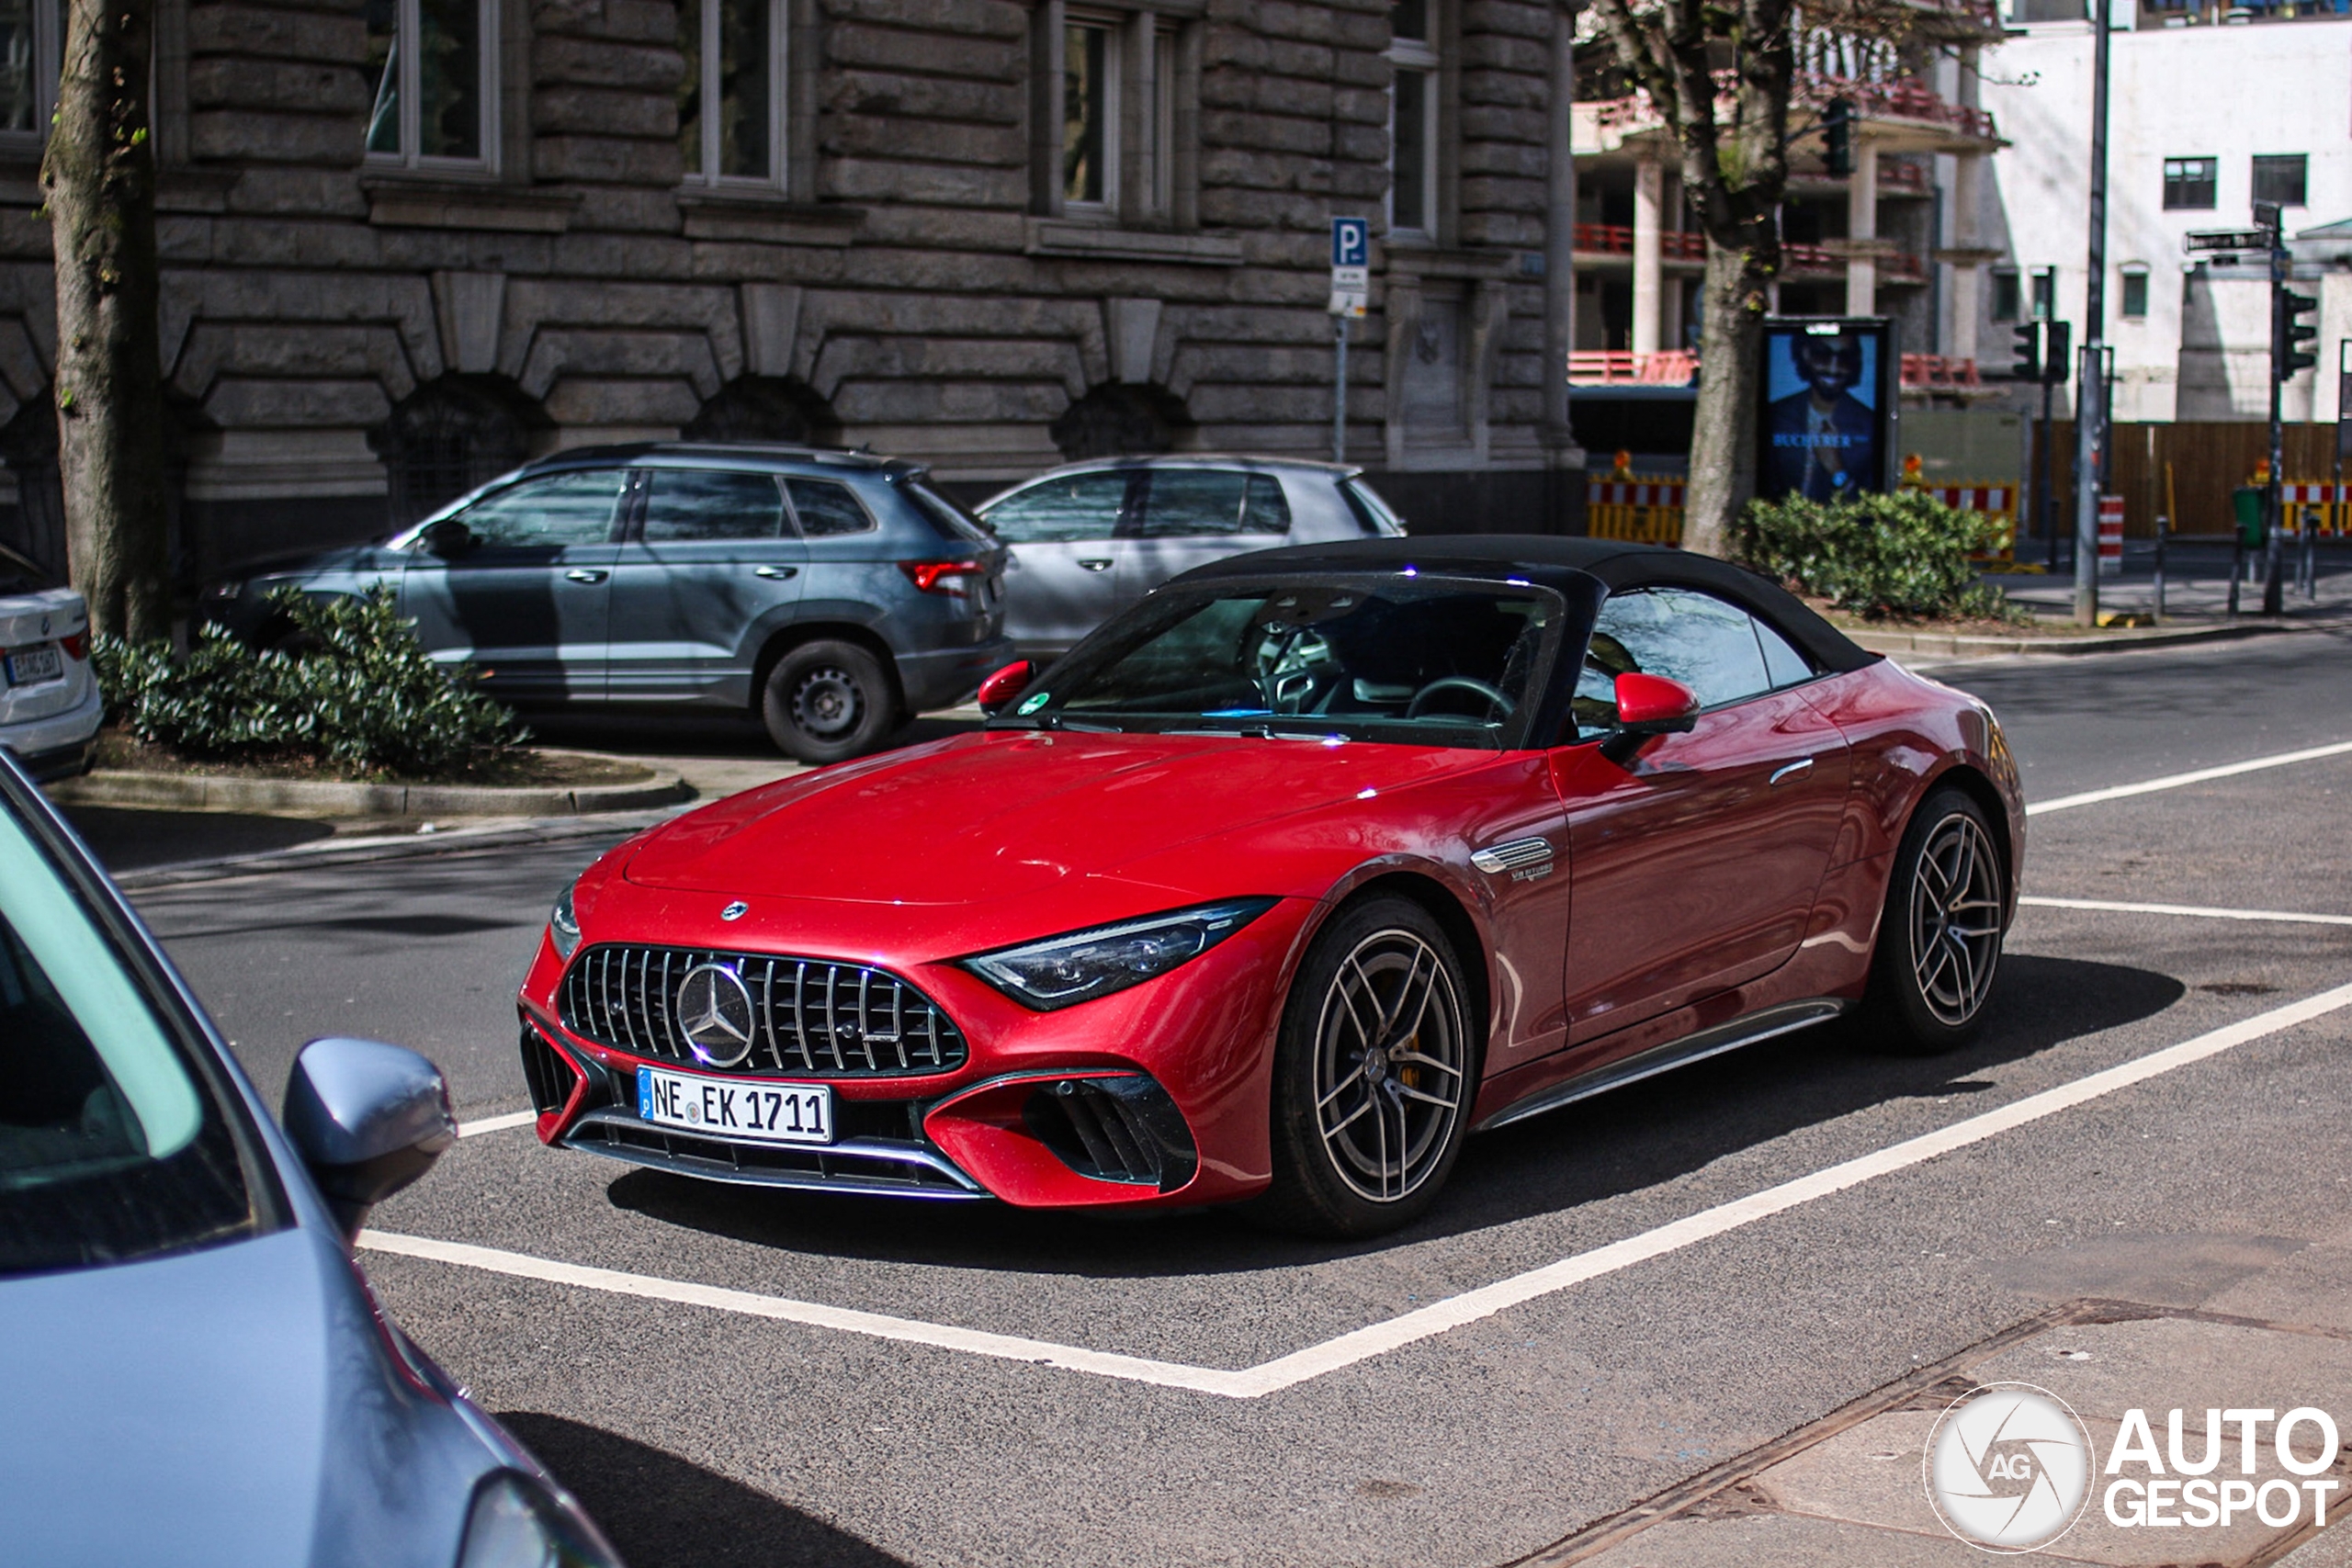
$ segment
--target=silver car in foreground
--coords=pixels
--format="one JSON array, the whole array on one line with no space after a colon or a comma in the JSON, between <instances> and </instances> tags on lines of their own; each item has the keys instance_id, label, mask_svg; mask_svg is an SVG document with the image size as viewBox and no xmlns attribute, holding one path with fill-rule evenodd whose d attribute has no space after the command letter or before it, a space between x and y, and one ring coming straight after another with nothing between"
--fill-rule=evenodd
<instances>
[{"instance_id":1,"label":"silver car in foreground","mask_svg":"<svg viewBox=\"0 0 2352 1568\"><path fill-rule=\"evenodd\" d=\"M1059 467L992 497L975 509L984 524L1013 551L1005 574L1006 632L1025 653L1056 654L1066 650L1114 614L1182 571L1234 555L1285 544L1320 543L1405 533L1405 525L1351 467L1297 459L1188 453L1181 456L1094 459Z\"/></svg>"},{"instance_id":2,"label":"silver car in foreground","mask_svg":"<svg viewBox=\"0 0 2352 1568\"><path fill-rule=\"evenodd\" d=\"M17 553L0 547L0 747L9 750L37 781L77 775L88 769L103 715L102 700L89 663L88 618L84 598Z\"/></svg>"},{"instance_id":3,"label":"silver car in foreground","mask_svg":"<svg viewBox=\"0 0 2352 1568\"><path fill-rule=\"evenodd\" d=\"M618 1568L609 1545L547 1472L383 1315L350 1249L366 1208L422 1173L457 1136L442 1077L425 1059L397 1046L347 1038L313 1041L295 1063L281 1125L274 1122L158 945L17 765L0 754L0 1561L50 1568L167 1564L180 1568Z\"/></svg>"}]
</instances>

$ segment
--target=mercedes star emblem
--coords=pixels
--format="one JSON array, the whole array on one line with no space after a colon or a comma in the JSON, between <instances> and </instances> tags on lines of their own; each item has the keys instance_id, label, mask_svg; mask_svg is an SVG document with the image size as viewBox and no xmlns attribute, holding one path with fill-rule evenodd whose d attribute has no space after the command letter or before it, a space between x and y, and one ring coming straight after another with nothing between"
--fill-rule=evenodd
<instances>
[{"instance_id":1,"label":"mercedes star emblem","mask_svg":"<svg viewBox=\"0 0 2352 1568\"><path fill-rule=\"evenodd\" d=\"M682 981L676 998L676 1020L695 1055L708 1066L729 1067L742 1063L751 1053L754 1026L754 1008L747 987L736 971L707 962L690 970Z\"/></svg>"},{"instance_id":2,"label":"mercedes star emblem","mask_svg":"<svg viewBox=\"0 0 2352 1568\"><path fill-rule=\"evenodd\" d=\"M745 901L736 900L728 904L720 912L720 917L723 920L730 922L739 919L748 912L750 907Z\"/></svg>"}]
</instances>

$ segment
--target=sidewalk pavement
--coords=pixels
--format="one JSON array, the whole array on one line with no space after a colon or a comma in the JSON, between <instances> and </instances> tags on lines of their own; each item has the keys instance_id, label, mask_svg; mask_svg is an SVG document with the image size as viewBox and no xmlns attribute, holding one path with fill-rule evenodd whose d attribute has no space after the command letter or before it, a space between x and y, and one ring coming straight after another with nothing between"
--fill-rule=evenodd
<instances>
[{"instance_id":1,"label":"sidewalk pavement","mask_svg":"<svg viewBox=\"0 0 2352 1568\"><path fill-rule=\"evenodd\" d=\"M2205 1235L2096 1238L2023 1260L2009 1281L2057 1303L2023 1324L1525 1559L1523 1568L1739 1568L1761 1562L1804 1562L1812 1568L1952 1568L1985 1562L1987 1554L1951 1535L1929 1506L1923 1476L1925 1451L1939 1416L1971 1389L1996 1382L2028 1382L2060 1397L2088 1427L2095 1449L2088 1499L2077 1523L2033 1560L2109 1565L2198 1564L2199 1568L2352 1568L2352 1446L2341 1447L2319 1479L2336 1482L2322 1529L2304 1492L2293 1524L2270 1526L2256 1512L2202 1528L2123 1527L2111 1521L2106 1507L2112 1454L2127 1411L2143 1411L2163 1453L2172 1410L2183 1410L2187 1451L2199 1453L2207 1410L2325 1410L2352 1436L2352 1226L2312 1245L2280 1238ZM2266 1427L2254 1447L2254 1483L2304 1481L2279 1467ZM2231 1435L2213 1481L2239 1479L2241 1457L2234 1427ZM2151 1469L2130 1458L2116 1474L2145 1483ZM2118 1517L2130 1517L2138 1495L2128 1489L2118 1497ZM2299 1450L2309 1459L2314 1427L2298 1427ZM2284 1512L2283 1493L2272 1494L2273 1517Z\"/></svg>"}]
</instances>

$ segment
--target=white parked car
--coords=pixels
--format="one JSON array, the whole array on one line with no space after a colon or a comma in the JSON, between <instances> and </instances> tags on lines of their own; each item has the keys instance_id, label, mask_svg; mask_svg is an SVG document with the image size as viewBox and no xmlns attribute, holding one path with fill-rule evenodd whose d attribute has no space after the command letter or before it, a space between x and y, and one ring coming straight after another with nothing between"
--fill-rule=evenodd
<instances>
[{"instance_id":1,"label":"white parked car","mask_svg":"<svg viewBox=\"0 0 2352 1568\"><path fill-rule=\"evenodd\" d=\"M1102 458L1063 465L990 498L975 509L984 525L1012 549L1004 581L1007 634L1026 652L1053 655L1065 651L1113 615L1182 571L1236 554L1275 547L1402 535L1404 524L1353 468L1311 460L1185 453L1161 457Z\"/></svg>"},{"instance_id":2,"label":"white parked car","mask_svg":"<svg viewBox=\"0 0 2352 1568\"><path fill-rule=\"evenodd\" d=\"M0 742L37 781L75 776L90 768L104 705L89 660L88 616L84 598L17 553L0 547Z\"/></svg>"}]
</instances>

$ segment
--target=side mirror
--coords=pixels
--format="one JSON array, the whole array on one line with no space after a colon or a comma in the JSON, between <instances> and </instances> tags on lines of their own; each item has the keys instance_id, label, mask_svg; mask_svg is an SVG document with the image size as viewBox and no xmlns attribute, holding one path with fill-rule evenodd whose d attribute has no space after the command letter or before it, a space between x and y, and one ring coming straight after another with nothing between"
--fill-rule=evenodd
<instances>
[{"instance_id":1,"label":"side mirror","mask_svg":"<svg viewBox=\"0 0 2352 1568\"><path fill-rule=\"evenodd\" d=\"M427 551L435 557L447 559L463 556L474 548L478 541L469 526L458 518L445 518L427 526L420 536Z\"/></svg>"},{"instance_id":2,"label":"side mirror","mask_svg":"<svg viewBox=\"0 0 2352 1568\"><path fill-rule=\"evenodd\" d=\"M1682 682L1665 677L1635 671L1617 675L1612 684L1620 733L1647 736L1692 730L1701 706L1694 692Z\"/></svg>"},{"instance_id":3,"label":"side mirror","mask_svg":"<svg viewBox=\"0 0 2352 1568\"><path fill-rule=\"evenodd\" d=\"M298 1055L281 1116L285 1130L324 1194L346 1235L356 1235L368 1209L419 1178L458 1136L446 1083L431 1061L403 1047L363 1039L331 1037L312 1041Z\"/></svg>"},{"instance_id":4,"label":"side mirror","mask_svg":"<svg viewBox=\"0 0 2352 1568\"><path fill-rule=\"evenodd\" d=\"M1001 668L985 679L979 686L976 700L984 712L993 716L1018 698L1029 687L1039 669L1034 661L1023 660Z\"/></svg>"}]
</instances>

